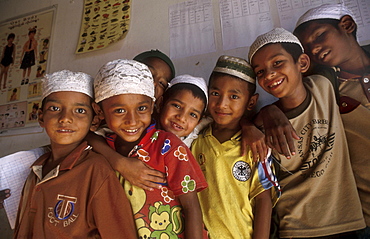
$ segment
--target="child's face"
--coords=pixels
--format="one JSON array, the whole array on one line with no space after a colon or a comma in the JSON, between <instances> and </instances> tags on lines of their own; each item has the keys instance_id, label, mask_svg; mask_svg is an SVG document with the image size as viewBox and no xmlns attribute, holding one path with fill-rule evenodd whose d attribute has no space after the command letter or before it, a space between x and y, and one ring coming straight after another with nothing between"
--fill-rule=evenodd
<instances>
[{"instance_id":1,"label":"child's face","mask_svg":"<svg viewBox=\"0 0 370 239\"><path fill-rule=\"evenodd\" d=\"M102 112L97 112L102 118L106 120L109 128L113 131L123 140L127 142L135 142L141 139L146 129L151 123L151 116L153 109L153 102L151 98L147 96L138 94L122 94L120 95L116 95L102 101L101 104L102 108Z\"/></svg>"},{"instance_id":2,"label":"child's face","mask_svg":"<svg viewBox=\"0 0 370 239\"><path fill-rule=\"evenodd\" d=\"M300 60L295 63L293 57L279 44L269 44L264 46L256 52L252 59L252 66L257 77L259 85L267 92L278 98L286 98L302 93L296 90L302 88L302 77L301 73Z\"/></svg>"},{"instance_id":3,"label":"child's face","mask_svg":"<svg viewBox=\"0 0 370 239\"><path fill-rule=\"evenodd\" d=\"M158 58L151 57L147 59L145 59L145 63L148 67L151 72L154 79L155 93L155 98L157 99L162 96L164 92L167 88L169 82L170 82L172 75L171 69L166 62Z\"/></svg>"},{"instance_id":4,"label":"child's face","mask_svg":"<svg viewBox=\"0 0 370 239\"><path fill-rule=\"evenodd\" d=\"M344 62L351 58L351 52L353 48L351 46L352 43L351 38L353 38L352 33L347 33L340 25L338 29L330 24L324 24L313 21L310 23L308 23L307 28L301 34L297 35L303 46L306 52L309 56L315 63L332 67L335 66L340 66Z\"/></svg>"},{"instance_id":5,"label":"child's face","mask_svg":"<svg viewBox=\"0 0 370 239\"><path fill-rule=\"evenodd\" d=\"M217 125L221 126L225 126L229 128L234 129L239 128L239 122L246 110L252 109L255 104L257 99L257 95L251 96L248 89L248 83L244 81L231 76L225 75L219 75L221 76L216 76L211 79L209 90L209 97L208 110Z\"/></svg>"},{"instance_id":6,"label":"child's face","mask_svg":"<svg viewBox=\"0 0 370 239\"><path fill-rule=\"evenodd\" d=\"M91 125L93 114L90 97L82 93L66 91L61 92L55 92L46 97L42 110L39 116L39 120L40 126L44 128L50 138L52 145L75 146L79 145L89 131Z\"/></svg>"},{"instance_id":7,"label":"child's face","mask_svg":"<svg viewBox=\"0 0 370 239\"><path fill-rule=\"evenodd\" d=\"M173 133L179 137L183 137L189 135L193 131L195 127L198 123L201 117L205 107L205 105L201 99L194 97L190 90L182 90L178 91L174 97L168 99L161 109L160 122L163 130Z\"/></svg>"},{"instance_id":8,"label":"child's face","mask_svg":"<svg viewBox=\"0 0 370 239\"><path fill-rule=\"evenodd\" d=\"M9 44L13 43L14 39L15 38L9 38L8 40L8 44Z\"/></svg>"}]
</instances>

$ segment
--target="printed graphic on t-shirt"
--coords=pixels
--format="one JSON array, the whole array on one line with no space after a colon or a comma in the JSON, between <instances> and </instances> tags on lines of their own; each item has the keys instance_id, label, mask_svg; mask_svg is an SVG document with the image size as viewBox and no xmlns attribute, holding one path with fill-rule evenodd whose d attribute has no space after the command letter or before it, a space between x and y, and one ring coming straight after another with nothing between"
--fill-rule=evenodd
<instances>
[{"instance_id":1,"label":"printed graphic on t-shirt","mask_svg":"<svg viewBox=\"0 0 370 239\"><path fill-rule=\"evenodd\" d=\"M62 227L66 227L72 224L78 218L79 214L75 214L74 212L75 208L75 204L77 203L77 198L75 197L58 194L57 196L57 200L58 200L55 206L53 207L49 207L48 217L48 221L55 226L60 225L64 226Z\"/></svg>"},{"instance_id":2,"label":"printed graphic on t-shirt","mask_svg":"<svg viewBox=\"0 0 370 239\"><path fill-rule=\"evenodd\" d=\"M326 169L329 165L333 154L331 151L334 145L335 137L335 132L330 132L329 127L329 121L325 119L313 119L302 128L298 131L300 135L300 140L298 140L298 153L301 159L306 159L302 165L300 169L303 177L317 178L323 176Z\"/></svg>"}]
</instances>

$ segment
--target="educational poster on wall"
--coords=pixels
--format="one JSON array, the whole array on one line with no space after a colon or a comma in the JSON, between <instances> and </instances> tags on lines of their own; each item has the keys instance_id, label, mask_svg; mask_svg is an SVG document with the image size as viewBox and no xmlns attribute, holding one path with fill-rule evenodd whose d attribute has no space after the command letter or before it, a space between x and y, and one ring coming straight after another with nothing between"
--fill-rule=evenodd
<instances>
[{"instance_id":1,"label":"educational poster on wall","mask_svg":"<svg viewBox=\"0 0 370 239\"><path fill-rule=\"evenodd\" d=\"M8 129L13 128L22 127L25 125L26 119L27 101L22 101L24 102L20 102L3 105L0 106L0 129Z\"/></svg>"},{"instance_id":2,"label":"educational poster on wall","mask_svg":"<svg viewBox=\"0 0 370 239\"><path fill-rule=\"evenodd\" d=\"M40 81L45 74L48 66L50 53L50 47L55 7L21 16L5 22L0 23L0 51L1 55L0 64L1 69L0 80L0 114L6 114L6 110L9 105L24 105L24 116L27 115L32 112L27 107L29 101L35 101L35 98L40 98L41 94ZM2 119L4 124L0 129L8 129L16 127L27 127L26 116L23 120L19 120L13 117L14 121L10 122L8 117L5 122L5 117ZM16 121L19 124L15 125Z\"/></svg>"},{"instance_id":3,"label":"educational poster on wall","mask_svg":"<svg viewBox=\"0 0 370 239\"><path fill-rule=\"evenodd\" d=\"M124 38L128 32L130 20L130 12L131 0L118 1L116 0L84 0L84 9L78 44L77 46L76 53L82 53L89 52L105 48L112 43L116 42Z\"/></svg>"}]
</instances>

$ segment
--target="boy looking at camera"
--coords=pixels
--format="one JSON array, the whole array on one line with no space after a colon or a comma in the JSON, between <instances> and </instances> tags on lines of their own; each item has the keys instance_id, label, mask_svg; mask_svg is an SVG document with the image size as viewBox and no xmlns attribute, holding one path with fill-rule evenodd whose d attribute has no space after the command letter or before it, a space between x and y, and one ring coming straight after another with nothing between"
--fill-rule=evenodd
<instances>
[{"instance_id":1,"label":"boy looking at camera","mask_svg":"<svg viewBox=\"0 0 370 239\"><path fill-rule=\"evenodd\" d=\"M333 89L329 81L323 76L315 75L303 78L301 74L306 72L310 65L310 59L303 51L303 47L297 38L291 33L281 28L277 28L259 36L250 47L249 58L260 85L264 90L279 99L275 104L285 113L300 138L297 146L298 152L289 159L282 156L277 155L280 164L279 181L282 187L282 195L276 207L280 222L280 238L303 238L307 237L320 238L327 236L335 236L335 238L350 238L355 237L355 231L365 226L354 178L351 168L347 144L342 123L339 116L339 111L335 103L335 97Z\"/></svg>"}]
</instances>

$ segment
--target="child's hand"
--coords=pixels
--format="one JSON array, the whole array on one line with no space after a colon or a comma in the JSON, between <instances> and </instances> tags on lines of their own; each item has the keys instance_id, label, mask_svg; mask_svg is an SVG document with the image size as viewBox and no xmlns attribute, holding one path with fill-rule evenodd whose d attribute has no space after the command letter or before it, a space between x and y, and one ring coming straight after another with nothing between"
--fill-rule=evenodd
<instances>
[{"instance_id":1,"label":"child's hand","mask_svg":"<svg viewBox=\"0 0 370 239\"><path fill-rule=\"evenodd\" d=\"M152 191L155 188L161 189L161 184L166 183L165 174L159 171L155 170L140 160L136 158L131 158L125 157L125 160L121 160L118 162L122 162L122 165L117 165L121 170L119 171L127 181L128 180L131 184L146 190Z\"/></svg>"},{"instance_id":2,"label":"child's hand","mask_svg":"<svg viewBox=\"0 0 370 239\"><path fill-rule=\"evenodd\" d=\"M248 149L247 145L249 145L253 155L253 159L256 163L259 160L263 160L267 157L268 148L265 142L265 135L253 124L247 121L242 120L242 136L241 145L242 155L246 155Z\"/></svg>"},{"instance_id":3,"label":"child's hand","mask_svg":"<svg viewBox=\"0 0 370 239\"><path fill-rule=\"evenodd\" d=\"M263 120L263 125L265 132L266 142L268 146L274 149L279 153L285 155L285 157L289 159L291 155L295 155L294 139L298 140L299 138L294 129L285 115L276 105L269 105L261 109L259 117Z\"/></svg>"},{"instance_id":4,"label":"child's hand","mask_svg":"<svg viewBox=\"0 0 370 239\"><path fill-rule=\"evenodd\" d=\"M4 208L3 207L3 204L4 200L8 198L8 196L9 198L11 194L10 193L10 189L4 189L6 190L1 190L0 193L0 209Z\"/></svg>"}]
</instances>

